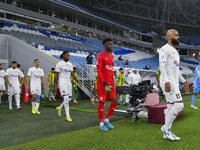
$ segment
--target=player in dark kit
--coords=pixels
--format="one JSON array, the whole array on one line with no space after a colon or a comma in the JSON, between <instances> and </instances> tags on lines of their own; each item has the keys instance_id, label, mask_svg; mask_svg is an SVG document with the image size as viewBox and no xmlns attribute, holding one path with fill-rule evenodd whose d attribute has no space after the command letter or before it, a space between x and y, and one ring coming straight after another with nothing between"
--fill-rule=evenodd
<instances>
[{"instance_id":1,"label":"player in dark kit","mask_svg":"<svg viewBox=\"0 0 200 150\"><path fill-rule=\"evenodd\" d=\"M97 55L97 71L98 75L97 88L98 102L99 100L98 110L100 125L100 129L103 131L108 131L108 129L103 125L107 125L110 129L114 129L114 127L110 124L109 119L111 115L112 115L117 104L116 95L116 91L114 85L114 73L113 75L114 67L114 57L111 53L113 44L112 39L108 38L106 38L103 42L104 47L104 51ZM103 122L103 111L104 103L107 99L111 101L111 104L109 109L105 120Z\"/></svg>"}]
</instances>

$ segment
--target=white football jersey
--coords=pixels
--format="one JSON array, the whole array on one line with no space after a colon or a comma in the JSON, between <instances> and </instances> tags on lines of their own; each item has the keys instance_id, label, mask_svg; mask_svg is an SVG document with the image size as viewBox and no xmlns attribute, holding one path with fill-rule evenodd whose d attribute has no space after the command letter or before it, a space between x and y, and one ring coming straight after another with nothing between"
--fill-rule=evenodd
<instances>
[{"instance_id":1,"label":"white football jersey","mask_svg":"<svg viewBox=\"0 0 200 150\"><path fill-rule=\"evenodd\" d=\"M20 70L16 68L15 69L11 68L10 68L6 70L6 75L10 76L8 78L8 79L10 83L14 86L19 86L19 81L18 76L20 76Z\"/></svg>"},{"instance_id":2,"label":"white football jersey","mask_svg":"<svg viewBox=\"0 0 200 150\"><path fill-rule=\"evenodd\" d=\"M28 74L26 75L30 76L30 86L34 86L39 87L41 86L41 77L44 76L44 72L42 68L38 68L38 69L34 67L31 67L30 69L29 67Z\"/></svg>"},{"instance_id":3,"label":"white football jersey","mask_svg":"<svg viewBox=\"0 0 200 150\"><path fill-rule=\"evenodd\" d=\"M180 84L179 83L179 75L180 71L179 69L180 61L180 57L178 51L173 47L168 44L164 45L160 50L159 55L159 63L165 62L165 67L167 76L170 81L170 83ZM161 75L160 79L161 81L165 81L162 76L162 72L161 71Z\"/></svg>"},{"instance_id":4,"label":"white football jersey","mask_svg":"<svg viewBox=\"0 0 200 150\"><path fill-rule=\"evenodd\" d=\"M4 78L6 75L5 71L3 70L1 70L0 73L0 83L1 85L6 83L4 83Z\"/></svg>"},{"instance_id":5,"label":"white football jersey","mask_svg":"<svg viewBox=\"0 0 200 150\"><path fill-rule=\"evenodd\" d=\"M56 67L55 72L59 72L59 82L62 83L61 81L66 81L71 82L70 79L71 75L71 71L73 71L73 67L72 63L68 62L70 61L66 62L62 60L63 61L59 61L61 62L57 63Z\"/></svg>"}]
</instances>

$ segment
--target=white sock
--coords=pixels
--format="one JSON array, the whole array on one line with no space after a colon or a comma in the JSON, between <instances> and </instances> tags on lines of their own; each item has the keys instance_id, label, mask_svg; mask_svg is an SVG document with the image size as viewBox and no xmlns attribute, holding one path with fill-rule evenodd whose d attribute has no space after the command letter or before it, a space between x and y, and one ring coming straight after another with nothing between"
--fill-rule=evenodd
<instances>
[{"instance_id":1,"label":"white sock","mask_svg":"<svg viewBox=\"0 0 200 150\"><path fill-rule=\"evenodd\" d=\"M18 109L20 106L20 99L19 94L15 94L15 99L17 107Z\"/></svg>"},{"instance_id":2,"label":"white sock","mask_svg":"<svg viewBox=\"0 0 200 150\"><path fill-rule=\"evenodd\" d=\"M67 95L62 97L64 97L64 104L66 115L66 116L70 116L69 111L69 96Z\"/></svg>"},{"instance_id":3,"label":"white sock","mask_svg":"<svg viewBox=\"0 0 200 150\"><path fill-rule=\"evenodd\" d=\"M104 125L104 123L102 122L100 122L100 127Z\"/></svg>"},{"instance_id":4,"label":"white sock","mask_svg":"<svg viewBox=\"0 0 200 150\"><path fill-rule=\"evenodd\" d=\"M37 112L40 104L41 103L35 103L35 108Z\"/></svg>"},{"instance_id":5,"label":"white sock","mask_svg":"<svg viewBox=\"0 0 200 150\"><path fill-rule=\"evenodd\" d=\"M61 111L64 106L64 100L61 105L58 107L61 109Z\"/></svg>"},{"instance_id":6,"label":"white sock","mask_svg":"<svg viewBox=\"0 0 200 150\"><path fill-rule=\"evenodd\" d=\"M35 108L36 106L36 102L33 102L32 100L32 108Z\"/></svg>"},{"instance_id":7,"label":"white sock","mask_svg":"<svg viewBox=\"0 0 200 150\"><path fill-rule=\"evenodd\" d=\"M166 122L169 112L174 105L175 104L167 104L167 107L165 115L165 122ZM171 127L172 123L171 125L170 123L170 129Z\"/></svg>"},{"instance_id":8,"label":"white sock","mask_svg":"<svg viewBox=\"0 0 200 150\"><path fill-rule=\"evenodd\" d=\"M174 103L174 105L168 113L167 118L165 124L167 127L171 127L170 126L173 122L177 116L178 113L183 110L184 106L184 103Z\"/></svg>"},{"instance_id":9,"label":"white sock","mask_svg":"<svg viewBox=\"0 0 200 150\"><path fill-rule=\"evenodd\" d=\"M12 95L9 95L8 98L9 104L12 104Z\"/></svg>"},{"instance_id":10,"label":"white sock","mask_svg":"<svg viewBox=\"0 0 200 150\"><path fill-rule=\"evenodd\" d=\"M105 122L109 121L109 119L105 118L104 122L105 120Z\"/></svg>"}]
</instances>

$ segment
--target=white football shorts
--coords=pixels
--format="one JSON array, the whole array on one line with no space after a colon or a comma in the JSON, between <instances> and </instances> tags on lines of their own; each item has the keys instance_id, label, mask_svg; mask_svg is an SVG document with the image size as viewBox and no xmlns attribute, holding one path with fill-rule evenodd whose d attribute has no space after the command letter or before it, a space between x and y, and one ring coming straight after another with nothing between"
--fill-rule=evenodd
<instances>
[{"instance_id":1,"label":"white football shorts","mask_svg":"<svg viewBox=\"0 0 200 150\"><path fill-rule=\"evenodd\" d=\"M175 82L170 82L171 87L171 91L170 92L166 92L165 89L165 83L164 81L160 81L161 90L162 89L164 94L166 98L166 101L172 103L183 100L182 97L181 93L179 89L179 85L174 83Z\"/></svg>"}]
</instances>

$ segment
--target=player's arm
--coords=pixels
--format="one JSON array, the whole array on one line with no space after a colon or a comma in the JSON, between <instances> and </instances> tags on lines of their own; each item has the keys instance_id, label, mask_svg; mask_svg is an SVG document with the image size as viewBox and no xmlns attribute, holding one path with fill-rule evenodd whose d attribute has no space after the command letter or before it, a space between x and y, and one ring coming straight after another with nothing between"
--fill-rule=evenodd
<instances>
[{"instance_id":1,"label":"player's arm","mask_svg":"<svg viewBox=\"0 0 200 150\"><path fill-rule=\"evenodd\" d=\"M9 81L8 77L10 76L8 75L5 76L6 82L10 85L8 86L12 86L12 85Z\"/></svg>"},{"instance_id":2,"label":"player's arm","mask_svg":"<svg viewBox=\"0 0 200 150\"><path fill-rule=\"evenodd\" d=\"M55 72L54 83L53 90L51 91L56 92L57 92L57 88L56 87L58 79L59 72Z\"/></svg>"},{"instance_id":3,"label":"player's arm","mask_svg":"<svg viewBox=\"0 0 200 150\"><path fill-rule=\"evenodd\" d=\"M71 71L71 75L75 81L79 84L80 87L82 87L82 85L76 77L73 71Z\"/></svg>"},{"instance_id":4,"label":"player's arm","mask_svg":"<svg viewBox=\"0 0 200 150\"><path fill-rule=\"evenodd\" d=\"M44 77L45 76L41 76L42 81L43 85L44 92L46 89L45 82Z\"/></svg>"},{"instance_id":5,"label":"player's arm","mask_svg":"<svg viewBox=\"0 0 200 150\"><path fill-rule=\"evenodd\" d=\"M129 85L129 83L125 80L124 82Z\"/></svg>"},{"instance_id":6,"label":"player's arm","mask_svg":"<svg viewBox=\"0 0 200 150\"><path fill-rule=\"evenodd\" d=\"M166 50L162 49L161 49L159 53L159 56L160 70L165 83L165 90L166 92L170 92L171 90L171 86L167 75L165 67L166 65L166 59L168 56L168 54Z\"/></svg>"},{"instance_id":7,"label":"player's arm","mask_svg":"<svg viewBox=\"0 0 200 150\"><path fill-rule=\"evenodd\" d=\"M180 71L179 72L179 78L180 82L182 82L185 88L185 91L189 90L188 89L188 84L182 75Z\"/></svg>"},{"instance_id":8,"label":"player's arm","mask_svg":"<svg viewBox=\"0 0 200 150\"><path fill-rule=\"evenodd\" d=\"M30 77L31 76L27 75L27 89L29 92L29 85Z\"/></svg>"},{"instance_id":9,"label":"player's arm","mask_svg":"<svg viewBox=\"0 0 200 150\"><path fill-rule=\"evenodd\" d=\"M160 87L159 78L158 80L158 75L156 75L157 85L158 89Z\"/></svg>"},{"instance_id":10,"label":"player's arm","mask_svg":"<svg viewBox=\"0 0 200 150\"><path fill-rule=\"evenodd\" d=\"M47 81L51 86L52 84L49 79L50 78L50 74L49 73L47 77Z\"/></svg>"}]
</instances>

